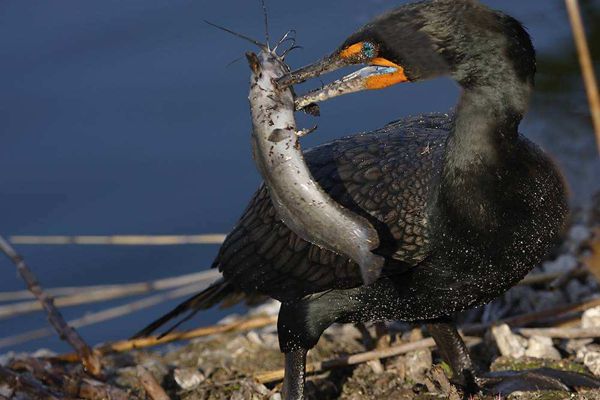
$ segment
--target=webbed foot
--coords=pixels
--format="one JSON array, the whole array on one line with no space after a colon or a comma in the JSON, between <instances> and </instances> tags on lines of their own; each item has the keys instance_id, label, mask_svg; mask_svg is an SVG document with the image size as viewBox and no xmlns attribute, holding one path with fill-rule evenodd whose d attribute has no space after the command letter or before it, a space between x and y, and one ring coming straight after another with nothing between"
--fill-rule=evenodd
<instances>
[{"instance_id":1,"label":"webbed foot","mask_svg":"<svg viewBox=\"0 0 600 400\"><path fill-rule=\"evenodd\" d=\"M580 388L600 388L600 380L590 375L547 368L542 368L538 369L521 371L509 371L491 372L476 378L476 383L485 394L499 394L506 395L518 391L538 391L542 390L553 391L574 391Z\"/></svg>"}]
</instances>

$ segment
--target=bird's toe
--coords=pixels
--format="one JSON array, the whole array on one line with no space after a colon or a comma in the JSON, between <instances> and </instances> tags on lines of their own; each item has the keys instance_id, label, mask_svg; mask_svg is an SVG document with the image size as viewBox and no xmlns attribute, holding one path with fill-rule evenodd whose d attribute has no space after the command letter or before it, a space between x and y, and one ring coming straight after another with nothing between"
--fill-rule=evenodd
<instances>
[{"instance_id":1,"label":"bird's toe","mask_svg":"<svg viewBox=\"0 0 600 400\"><path fill-rule=\"evenodd\" d=\"M523 371L505 371L489 373L477 379L479 385L484 392L491 394L500 394L505 395L519 391L574 391L580 388L600 388L600 381L593 376L574 372L556 370L547 368Z\"/></svg>"}]
</instances>

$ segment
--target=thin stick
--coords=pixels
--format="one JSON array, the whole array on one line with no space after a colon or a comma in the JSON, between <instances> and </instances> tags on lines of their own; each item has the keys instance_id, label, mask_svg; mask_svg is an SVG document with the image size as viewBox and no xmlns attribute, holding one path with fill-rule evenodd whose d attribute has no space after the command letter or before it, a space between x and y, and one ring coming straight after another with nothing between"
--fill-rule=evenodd
<instances>
[{"instance_id":1,"label":"thin stick","mask_svg":"<svg viewBox=\"0 0 600 400\"><path fill-rule=\"evenodd\" d=\"M159 384L151 373L142 366L140 364L137 368L137 375L140 382L144 388L148 396L153 400L170 400L169 396L168 396L164 390Z\"/></svg>"},{"instance_id":2,"label":"thin stick","mask_svg":"<svg viewBox=\"0 0 600 400\"><path fill-rule=\"evenodd\" d=\"M27 266L24 260L6 240L0 236L0 249L15 265L20 275L26 283L29 290L33 293L43 306L48 315L48 320L62 339L67 341L75 350L79 356L85 369L92 375L97 376L101 374L101 363L99 358L84 341L76 331L67 324L61 314L53 304L53 300L42 289L35 276ZM53 331L49 329L50 333Z\"/></svg>"},{"instance_id":3,"label":"thin stick","mask_svg":"<svg viewBox=\"0 0 600 400\"><path fill-rule=\"evenodd\" d=\"M307 374L312 374L332 369L365 363L374 360L384 359L419 350L435 347L435 342L432 338L429 338L405 344L384 349L365 352L324 361L320 361L307 364L306 369ZM284 369L280 369L255 375L256 380L264 384L276 382L282 380L284 376ZM465 342L471 346L480 343L482 339L466 337Z\"/></svg>"},{"instance_id":4,"label":"thin stick","mask_svg":"<svg viewBox=\"0 0 600 400\"><path fill-rule=\"evenodd\" d=\"M52 296L69 296L93 292L110 291L118 289L135 291L139 288L146 288L157 291L175 288L220 277L220 273L215 269L211 269L203 272L178 276L151 281L147 281L128 284L114 284L87 286L50 288L45 291ZM35 297L28 290L23 291L7 292L0 293L0 302L27 300Z\"/></svg>"},{"instance_id":5,"label":"thin stick","mask_svg":"<svg viewBox=\"0 0 600 400\"><path fill-rule=\"evenodd\" d=\"M104 400L108 399L113 400L139 400L139 398L121 389L99 381L88 379L83 379L79 384L79 390L77 396L83 399L92 400Z\"/></svg>"},{"instance_id":6,"label":"thin stick","mask_svg":"<svg viewBox=\"0 0 600 400\"><path fill-rule=\"evenodd\" d=\"M578 2L577 0L566 0L566 4L572 28L582 70L583 77L589 102L592 119L596 136L599 154L600 152L600 95L598 91L598 87L588 43L587 42L585 30Z\"/></svg>"},{"instance_id":7,"label":"thin stick","mask_svg":"<svg viewBox=\"0 0 600 400\"><path fill-rule=\"evenodd\" d=\"M102 236L11 236L10 241L15 244L24 245L105 245L128 246L160 246L183 245L210 244L222 244L226 236L223 234L207 234L205 235L126 235Z\"/></svg>"},{"instance_id":8,"label":"thin stick","mask_svg":"<svg viewBox=\"0 0 600 400\"><path fill-rule=\"evenodd\" d=\"M57 400L64 397L62 395L54 392L44 386L36 380L30 377L20 375L7 368L0 366L0 382L8 385L12 389L19 391L25 392L33 396L32 398L38 399Z\"/></svg>"},{"instance_id":9,"label":"thin stick","mask_svg":"<svg viewBox=\"0 0 600 400\"><path fill-rule=\"evenodd\" d=\"M528 276L521 281L518 285L521 286L530 286L547 284L552 283L558 279L565 277L572 278L582 277L588 275L590 272L583 268L577 268L574 270L570 271L567 273L563 272L549 273L540 273Z\"/></svg>"},{"instance_id":10,"label":"thin stick","mask_svg":"<svg viewBox=\"0 0 600 400\"><path fill-rule=\"evenodd\" d=\"M277 317L273 316L261 316L242 321L231 323L200 328L184 332L177 332L171 333L159 339L152 337L107 343L96 347L95 350L101 354L119 353L139 349L158 346L168 343L187 340L219 334L235 332L239 332L257 329L272 325L277 322ZM70 362L74 361L76 355L71 353L52 358L62 361Z\"/></svg>"},{"instance_id":11,"label":"thin stick","mask_svg":"<svg viewBox=\"0 0 600 400\"><path fill-rule=\"evenodd\" d=\"M173 278L152 282L107 286L94 290L80 288L78 293L68 296L60 297L56 298L54 304L60 307L67 307L100 302L149 293L161 290L186 286L196 283L210 281L219 277L220 273L216 270L210 270L202 273L186 275L183 277ZM41 305L36 301L30 301L0 306L0 319L11 318L19 315L37 311L42 309ZM52 293L49 289L47 292Z\"/></svg>"},{"instance_id":12,"label":"thin stick","mask_svg":"<svg viewBox=\"0 0 600 400\"><path fill-rule=\"evenodd\" d=\"M156 305L171 300L187 296L200 291L206 287L206 285L200 284L195 284L164 293L162 293L123 305L88 314L83 317L69 321L69 324L75 328L79 328L96 324L109 320L124 316ZM16 335L0 339L0 348L12 346L24 343L52 335L52 330L48 328L42 328Z\"/></svg>"},{"instance_id":13,"label":"thin stick","mask_svg":"<svg viewBox=\"0 0 600 400\"><path fill-rule=\"evenodd\" d=\"M530 328L523 328L518 330L518 333L526 337L538 336L562 339L571 339L594 338L600 337L600 328L538 328L534 329Z\"/></svg>"},{"instance_id":14,"label":"thin stick","mask_svg":"<svg viewBox=\"0 0 600 400\"><path fill-rule=\"evenodd\" d=\"M467 325L462 328L462 333L470 335L480 334L490 327L494 325L505 323L513 327L525 326L531 323L541 321L548 318L555 318L561 315L572 313L582 312L588 309L600 306L600 298L596 298L591 300L553 308L536 312L524 314L493 322Z\"/></svg>"}]
</instances>

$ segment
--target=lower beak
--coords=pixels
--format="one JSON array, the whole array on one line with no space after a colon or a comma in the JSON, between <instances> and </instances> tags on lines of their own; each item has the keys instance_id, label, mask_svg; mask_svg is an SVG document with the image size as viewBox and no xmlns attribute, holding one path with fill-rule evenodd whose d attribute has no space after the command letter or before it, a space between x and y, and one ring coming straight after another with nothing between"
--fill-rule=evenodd
<instances>
[{"instance_id":1,"label":"lower beak","mask_svg":"<svg viewBox=\"0 0 600 400\"><path fill-rule=\"evenodd\" d=\"M370 65L344 77L307 94L296 98L296 109L300 110L311 104L325 101L335 97L367 90L382 89L408 80L402 67L386 59L377 58L370 61ZM279 79L278 84L285 87L303 82L307 80L349 65L347 61L334 54L316 63L292 72Z\"/></svg>"}]
</instances>

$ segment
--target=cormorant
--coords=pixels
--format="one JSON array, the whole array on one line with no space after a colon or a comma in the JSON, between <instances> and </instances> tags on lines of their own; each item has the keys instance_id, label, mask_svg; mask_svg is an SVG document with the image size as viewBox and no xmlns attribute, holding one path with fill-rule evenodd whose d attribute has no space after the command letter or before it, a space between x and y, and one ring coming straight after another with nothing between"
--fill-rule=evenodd
<instances>
[{"instance_id":1,"label":"cormorant","mask_svg":"<svg viewBox=\"0 0 600 400\"><path fill-rule=\"evenodd\" d=\"M221 271L224 277L139 333L144 336L183 312L193 313L225 301L255 294L267 295L282 302L278 323L280 347L285 356L284 398L303 399L306 355L332 323L396 320L426 323L444 359L453 369L455 382L470 392L488 388L495 382L474 369L467 349L452 322L454 313L489 302L519 282L560 241L569 212L564 181L552 160L538 147L519 133L518 127L527 110L536 71L535 52L528 33L518 21L475 0L428 0L401 6L378 17L350 36L337 50L319 62L284 76L278 83L286 87L351 64L367 64L390 68L388 73L366 78L363 89L378 89L403 82L412 82L448 75L462 87L461 99L453 115L426 115L400 120L374 132L346 137L307 151L305 157L315 179L333 198L347 208L369 219L378 230L382 245L376 252L387 257L382 277L373 284L364 287L358 266L348 259L300 239L278 218L265 186L261 186L232 232L228 235L213 265ZM518 376L526 385L553 389L598 384L585 376L547 371L529 371Z\"/></svg>"}]
</instances>

